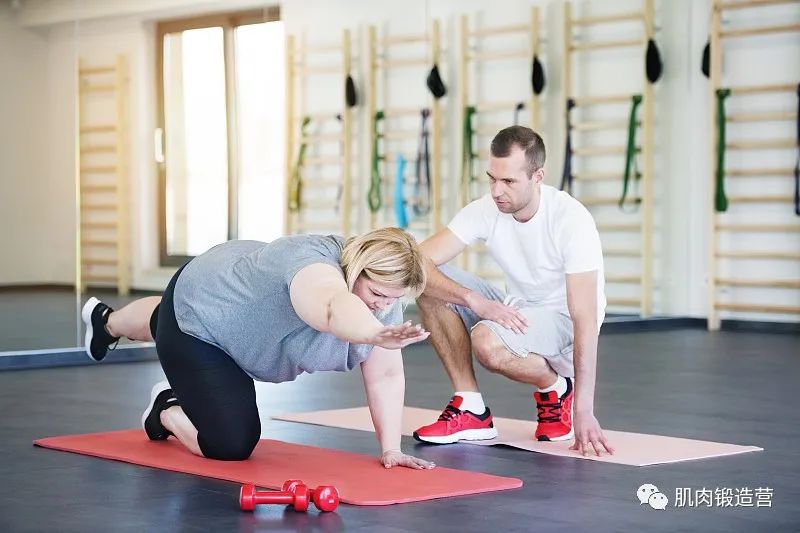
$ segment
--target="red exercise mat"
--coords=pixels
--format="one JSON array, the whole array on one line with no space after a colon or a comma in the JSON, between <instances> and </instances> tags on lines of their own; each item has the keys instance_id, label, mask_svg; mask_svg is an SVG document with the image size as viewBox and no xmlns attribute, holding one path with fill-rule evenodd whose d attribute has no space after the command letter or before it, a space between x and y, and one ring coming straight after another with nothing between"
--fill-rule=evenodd
<instances>
[{"instance_id":1,"label":"red exercise mat","mask_svg":"<svg viewBox=\"0 0 800 533\"><path fill-rule=\"evenodd\" d=\"M440 467L429 470L418 470L396 467L388 469L379 464L378 457L265 439L260 441L249 460L237 462L211 460L193 455L174 439L156 442L148 440L142 430L121 431L45 438L33 441L38 446L152 467L243 483L252 483L259 487L279 489L286 479L302 479L308 486L331 485L337 486L342 502L357 505L387 505L518 488L522 486L522 480Z\"/></svg>"}]
</instances>

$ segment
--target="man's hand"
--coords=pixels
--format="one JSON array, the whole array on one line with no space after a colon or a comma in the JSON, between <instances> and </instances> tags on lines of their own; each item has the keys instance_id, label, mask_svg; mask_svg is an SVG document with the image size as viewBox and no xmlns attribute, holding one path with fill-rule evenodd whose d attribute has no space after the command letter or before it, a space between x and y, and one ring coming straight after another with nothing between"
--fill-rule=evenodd
<instances>
[{"instance_id":1,"label":"man's hand","mask_svg":"<svg viewBox=\"0 0 800 533\"><path fill-rule=\"evenodd\" d=\"M520 311L514 307L495 301L490 300L473 291L467 298L467 302L471 310L477 314L480 318L493 321L519 334L524 333L528 325L527 321Z\"/></svg>"},{"instance_id":2,"label":"man's hand","mask_svg":"<svg viewBox=\"0 0 800 533\"><path fill-rule=\"evenodd\" d=\"M433 469L436 465L434 463L405 454L399 450L386 450L381 456L381 462L387 469L396 466L400 466L415 469Z\"/></svg>"},{"instance_id":3,"label":"man's hand","mask_svg":"<svg viewBox=\"0 0 800 533\"><path fill-rule=\"evenodd\" d=\"M413 343L421 341L427 338L430 333L424 330L421 325L412 325L411 321L408 321L403 324L397 325L384 326L376 331L365 343L369 344L387 349L400 349Z\"/></svg>"},{"instance_id":4,"label":"man's hand","mask_svg":"<svg viewBox=\"0 0 800 533\"><path fill-rule=\"evenodd\" d=\"M573 423L575 432L575 441L569 450L576 450L584 456L594 453L599 457L604 449L609 454L613 454L614 450L609 444L603 433L598 421L592 413L584 413L576 411Z\"/></svg>"}]
</instances>

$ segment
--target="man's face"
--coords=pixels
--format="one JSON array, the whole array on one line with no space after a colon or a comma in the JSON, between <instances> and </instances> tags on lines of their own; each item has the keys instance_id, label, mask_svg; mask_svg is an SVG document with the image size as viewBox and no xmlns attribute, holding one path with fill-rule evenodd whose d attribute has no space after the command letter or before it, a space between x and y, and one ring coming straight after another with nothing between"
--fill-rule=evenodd
<instances>
[{"instance_id":1,"label":"man's face","mask_svg":"<svg viewBox=\"0 0 800 533\"><path fill-rule=\"evenodd\" d=\"M536 172L532 178L527 175L527 164L524 151L515 145L508 157L501 158L490 156L489 167L487 173L492 197L499 210L504 213L515 213L523 209L531 203L534 196L536 177L541 170Z\"/></svg>"}]
</instances>

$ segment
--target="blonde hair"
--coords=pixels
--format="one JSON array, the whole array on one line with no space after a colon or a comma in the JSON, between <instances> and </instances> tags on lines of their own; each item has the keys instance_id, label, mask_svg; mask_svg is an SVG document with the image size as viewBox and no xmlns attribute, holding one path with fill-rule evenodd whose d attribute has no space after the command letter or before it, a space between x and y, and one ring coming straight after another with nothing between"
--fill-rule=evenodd
<instances>
[{"instance_id":1,"label":"blonde hair","mask_svg":"<svg viewBox=\"0 0 800 533\"><path fill-rule=\"evenodd\" d=\"M397 228L382 228L348 239L345 243L340 257L340 261L348 288L352 291L356 281L361 274L376 282L409 289L413 296L417 296L423 292L426 282L424 258L414 237Z\"/></svg>"}]
</instances>

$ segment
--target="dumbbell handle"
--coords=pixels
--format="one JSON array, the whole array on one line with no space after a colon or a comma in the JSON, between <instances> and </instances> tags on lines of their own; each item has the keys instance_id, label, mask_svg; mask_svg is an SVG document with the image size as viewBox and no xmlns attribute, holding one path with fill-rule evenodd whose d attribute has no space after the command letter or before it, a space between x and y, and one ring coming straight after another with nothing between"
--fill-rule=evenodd
<instances>
[{"instance_id":1,"label":"dumbbell handle","mask_svg":"<svg viewBox=\"0 0 800 533\"><path fill-rule=\"evenodd\" d=\"M290 505L294 504L295 499L295 495L291 493L276 491L256 491L253 498L255 504L281 504Z\"/></svg>"}]
</instances>

